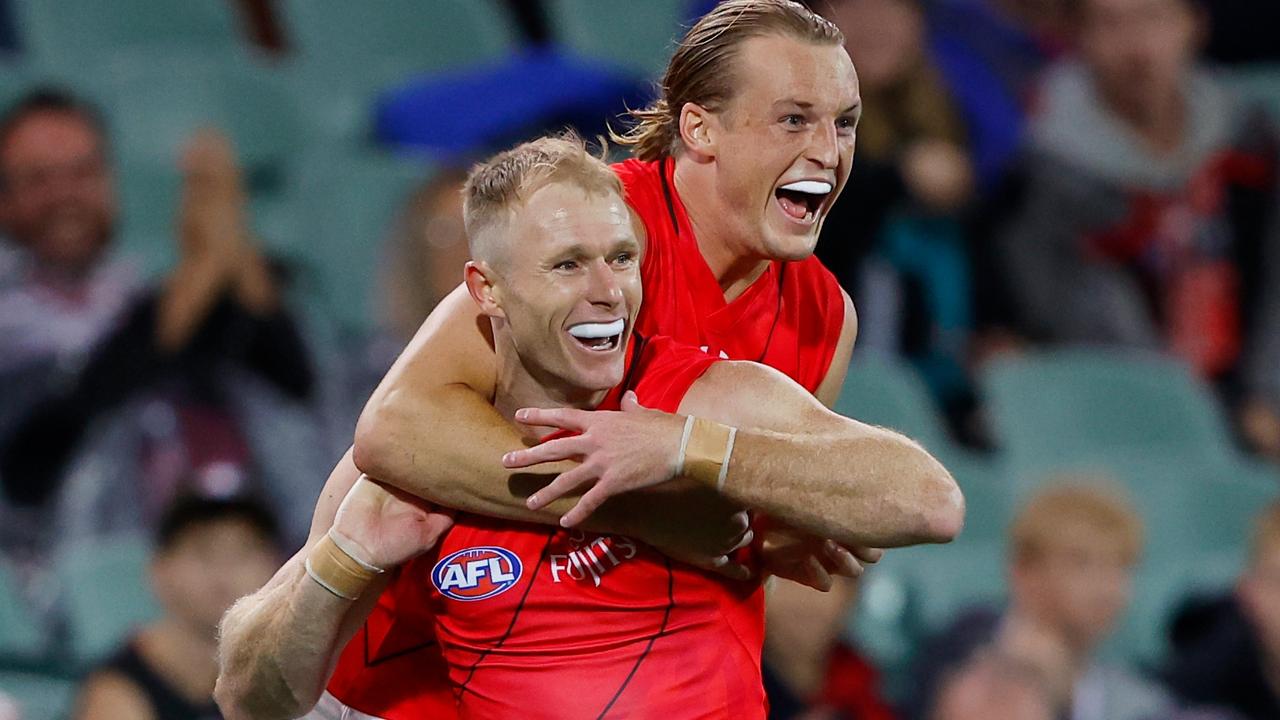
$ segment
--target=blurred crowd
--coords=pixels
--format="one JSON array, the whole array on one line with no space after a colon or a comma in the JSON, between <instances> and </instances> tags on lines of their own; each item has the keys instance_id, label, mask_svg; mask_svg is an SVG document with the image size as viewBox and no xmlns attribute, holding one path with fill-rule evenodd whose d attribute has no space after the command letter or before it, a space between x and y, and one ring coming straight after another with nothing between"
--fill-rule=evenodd
<instances>
[{"instance_id":1,"label":"blurred crowd","mask_svg":"<svg viewBox=\"0 0 1280 720\"><path fill-rule=\"evenodd\" d=\"M274 561L301 542L325 471L347 446L361 403L437 301L457 284L467 253L459 191L468 161L515 139L571 122L590 135L647 92L646 78L602 71L571 57L532 55L471 77L405 77L365 110L384 151L421 158L423 139L448 123L473 125L468 82L518 86L534 70L565 79L556 102L512 93L511 119L432 154L435 171L408 194L383 228L372 315L355 334L319 330L287 258L274 257L255 228L252 173L223 128L201 129L183 145L169 245L173 266L150 277L118 245L123 213L108 117L75 91L33 86L0 115L0 554L50 638L66 632L64 598L53 571L55 557L120 532L150 532L158 538L150 576L165 617L146 627L90 679L80 700L82 717L127 717L128 702L178 702L177 718L205 714L216 668L201 664L224 606L269 576ZM823 228L818 254L856 300L860 331L854 362L877 355L908 363L922 377L956 441L978 453L997 450L975 379L992 360L1052 346L1121 347L1177 357L1213 388L1244 452L1280 463L1280 124L1231 78L1271 66L1280 85L1280 9L1248 0L813 0L810 5L840 25L858 72L864 108L852 177ZM772 595L767 656L774 717L823 719L1280 718L1280 508L1259 508L1246 566L1233 589L1185 605L1163 668L1123 668L1099 663L1094 655L1127 607L1143 545L1141 521L1123 496L1090 484L1063 482L1029 500L1008 527L1007 606L972 609L922 647L905 698L884 692L879 671L843 628L860 593L852 581L821 597L779 584ZM287 57L292 47L272 1L233 3L261 52ZM492 1L534 48L557 39L542 2ZM188 583L218 562L240 568L222 589ZM13 12L0 25L0 44L22 51ZM712 2L688 2L687 19Z\"/></svg>"}]
</instances>

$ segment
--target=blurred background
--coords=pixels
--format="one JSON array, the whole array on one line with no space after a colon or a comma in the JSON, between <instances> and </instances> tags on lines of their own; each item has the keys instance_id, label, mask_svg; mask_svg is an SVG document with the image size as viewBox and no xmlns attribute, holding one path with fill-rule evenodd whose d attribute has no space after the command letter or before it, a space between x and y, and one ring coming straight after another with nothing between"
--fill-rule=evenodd
<instances>
[{"instance_id":1,"label":"blurred background","mask_svg":"<svg viewBox=\"0 0 1280 720\"><path fill-rule=\"evenodd\" d=\"M765 651L773 718L1280 718L1280 360L1280 33L1280 3L1255 0L816 0L808 4L841 26L860 77L864 106L852 179L825 224L817 251L857 303L861 330L838 411L915 436L950 467L968 497L968 525L954 544L892 551L862 578L826 595L775 587ZM212 649L217 618L235 597L255 589L304 539L317 492L350 438L364 400L434 303L457 284L466 254L458 189L470 163L519 140L570 125L591 138L652 97L674 42L712 0L0 0L0 694L0 720L87 717L120 675L137 679L145 697L181 703L154 717L210 717L211 654L135 650L138 631Z\"/></svg>"}]
</instances>

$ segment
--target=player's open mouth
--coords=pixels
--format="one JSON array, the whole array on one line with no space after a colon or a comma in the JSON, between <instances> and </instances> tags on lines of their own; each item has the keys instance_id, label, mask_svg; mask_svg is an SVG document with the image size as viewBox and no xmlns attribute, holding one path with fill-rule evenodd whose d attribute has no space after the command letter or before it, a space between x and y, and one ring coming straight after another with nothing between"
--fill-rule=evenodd
<instances>
[{"instance_id":1,"label":"player's open mouth","mask_svg":"<svg viewBox=\"0 0 1280 720\"><path fill-rule=\"evenodd\" d=\"M807 224L814 222L820 210L833 190L833 185L829 182L817 180L801 180L788 183L779 187L775 191L776 201L785 215L796 222Z\"/></svg>"},{"instance_id":2,"label":"player's open mouth","mask_svg":"<svg viewBox=\"0 0 1280 720\"><path fill-rule=\"evenodd\" d=\"M597 352L605 352L613 350L619 346L625 326L625 320L620 318L609 322L595 322L579 323L569 327L568 332L579 343L589 350Z\"/></svg>"}]
</instances>

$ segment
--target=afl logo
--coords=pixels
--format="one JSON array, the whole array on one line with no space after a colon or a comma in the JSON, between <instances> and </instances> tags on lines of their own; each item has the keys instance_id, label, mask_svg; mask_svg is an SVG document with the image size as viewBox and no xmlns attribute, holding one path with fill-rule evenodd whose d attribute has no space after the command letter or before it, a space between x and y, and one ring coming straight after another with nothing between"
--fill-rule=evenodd
<instances>
[{"instance_id":1,"label":"afl logo","mask_svg":"<svg viewBox=\"0 0 1280 720\"><path fill-rule=\"evenodd\" d=\"M517 584L522 574L522 563L517 555L503 548L490 546L468 548L455 552L440 560L434 567L432 573L433 584L445 596L455 600L467 602L487 599L499 595Z\"/></svg>"}]
</instances>

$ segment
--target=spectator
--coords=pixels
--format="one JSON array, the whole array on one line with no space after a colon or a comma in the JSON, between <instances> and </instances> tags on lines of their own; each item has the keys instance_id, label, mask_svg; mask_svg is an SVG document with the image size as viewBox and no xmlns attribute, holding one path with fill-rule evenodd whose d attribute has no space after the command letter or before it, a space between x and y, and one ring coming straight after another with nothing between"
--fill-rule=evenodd
<instances>
[{"instance_id":1,"label":"spectator","mask_svg":"<svg viewBox=\"0 0 1280 720\"><path fill-rule=\"evenodd\" d=\"M1250 720L1280 718L1280 507L1279 503L1266 508L1258 517L1250 548L1247 566L1238 583L1234 599L1214 604L1206 612L1194 637L1176 643L1168 677L1171 687L1188 702L1225 707L1236 711Z\"/></svg>"},{"instance_id":2,"label":"spectator","mask_svg":"<svg viewBox=\"0 0 1280 720\"><path fill-rule=\"evenodd\" d=\"M442 169L410 197L388 238L380 287L383 294L380 300L383 330L393 338L397 353L414 335L423 321L440 300L460 285L462 278L460 269L469 258L467 240L462 223L462 185L467 175L462 169Z\"/></svg>"},{"instance_id":3,"label":"spectator","mask_svg":"<svg viewBox=\"0 0 1280 720\"><path fill-rule=\"evenodd\" d=\"M828 0L826 15L844 32L847 49L857 68L864 110L858 125L857 157L846 188L825 221L818 253L854 298L859 311L859 346L906 356L914 362L954 420L966 414L970 405L965 361L967 337L972 327L965 216L974 195L973 169L966 150L966 130L926 50L924 12L918 0Z\"/></svg>"},{"instance_id":4,"label":"spectator","mask_svg":"<svg viewBox=\"0 0 1280 720\"><path fill-rule=\"evenodd\" d=\"M120 718L152 718L156 720L210 720L222 717L211 698L218 672L216 657L218 623L234 601L260 588L270 578L281 560L276 520L263 507L245 500L214 500L186 496L170 507L159 524L156 549L150 568L151 586L162 608L163 617L140 630L124 647L89 675L80 692L74 716L79 720L116 720Z\"/></svg>"},{"instance_id":5,"label":"spectator","mask_svg":"<svg viewBox=\"0 0 1280 720\"><path fill-rule=\"evenodd\" d=\"M763 664L764 681L769 700L770 720L893 720L896 716L880 695L878 672L843 638L844 623L855 601L857 590L856 581L845 578L833 578L834 584L830 591L823 593L793 582L775 582L770 585L766 621L767 630Z\"/></svg>"},{"instance_id":6,"label":"spectator","mask_svg":"<svg viewBox=\"0 0 1280 720\"><path fill-rule=\"evenodd\" d=\"M998 239L1022 333L1036 339L1060 343L1095 343L1167 350L1219 383L1251 447L1280 458L1280 375L1274 371L1280 363L1280 225L1275 224L1276 137L1261 115L1242 106L1195 63L1199 19L1191 0L1077 0L1073 14L1082 62L1061 65L1048 76L1027 149L1025 196Z\"/></svg>"},{"instance_id":7,"label":"spectator","mask_svg":"<svg viewBox=\"0 0 1280 720\"><path fill-rule=\"evenodd\" d=\"M981 662L994 662L999 672L1033 678L1042 688L1056 716L1080 720L1153 720L1166 718L1175 707L1158 687L1119 668L1100 664L1094 654L1129 601L1134 566L1141 551L1141 524L1133 509L1106 491L1083 485L1065 484L1042 491L1021 511L1011 527L1010 604L1003 613L979 611L966 615L923 649L914 717L970 717L953 708L968 705L967 695L988 684L981 680Z\"/></svg>"},{"instance_id":8,"label":"spectator","mask_svg":"<svg viewBox=\"0 0 1280 720\"><path fill-rule=\"evenodd\" d=\"M248 478L262 478L263 488L290 521L291 536L304 536L308 519L296 509L310 505L315 489L301 478L320 476L308 472L305 402L311 397L313 381L306 353L266 262L248 239L240 174L227 141L207 131L194 137L183 156L184 187L177 231L181 258L175 270L153 289L144 288L111 253L117 211L104 130L94 111L69 95L39 90L16 104L0 123L0 220L11 241L23 251L27 264L21 279L0 292L0 372L14 389L0 410L0 479L10 502L47 508L56 497L60 521L42 526L60 540L121 527L149 527L186 478L212 493L241 491Z\"/></svg>"}]
</instances>

